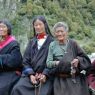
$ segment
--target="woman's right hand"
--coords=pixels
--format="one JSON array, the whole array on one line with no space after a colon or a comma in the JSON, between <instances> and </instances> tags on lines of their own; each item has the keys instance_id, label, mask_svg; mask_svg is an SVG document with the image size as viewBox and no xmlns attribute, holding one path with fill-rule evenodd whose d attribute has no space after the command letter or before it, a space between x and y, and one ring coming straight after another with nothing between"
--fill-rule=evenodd
<instances>
[{"instance_id":1,"label":"woman's right hand","mask_svg":"<svg viewBox=\"0 0 95 95\"><path fill-rule=\"evenodd\" d=\"M34 75L30 75L30 79L33 84L37 84L36 77Z\"/></svg>"},{"instance_id":2,"label":"woman's right hand","mask_svg":"<svg viewBox=\"0 0 95 95\"><path fill-rule=\"evenodd\" d=\"M72 66L77 67L78 67L79 61L76 57L74 60L73 58L73 61L71 63Z\"/></svg>"}]
</instances>

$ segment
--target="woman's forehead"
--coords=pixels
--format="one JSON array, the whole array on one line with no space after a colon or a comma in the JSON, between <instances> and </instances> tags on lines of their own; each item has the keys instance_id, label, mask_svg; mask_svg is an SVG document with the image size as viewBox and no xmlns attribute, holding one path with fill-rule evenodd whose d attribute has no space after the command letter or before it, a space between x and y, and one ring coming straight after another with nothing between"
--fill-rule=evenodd
<instances>
[{"instance_id":1,"label":"woman's forehead","mask_svg":"<svg viewBox=\"0 0 95 95\"><path fill-rule=\"evenodd\" d=\"M44 24L41 20L37 19L38 20L35 20L34 24L37 23L43 23Z\"/></svg>"},{"instance_id":2,"label":"woman's forehead","mask_svg":"<svg viewBox=\"0 0 95 95\"><path fill-rule=\"evenodd\" d=\"M66 30L63 28L65 27L57 27L55 30L55 32L62 31Z\"/></svg>"},{"instance_id":3,"label":"woman's forehead","mask_svg":"<svg viewBox=\"0 0 95 95\"><path fill-rule=\"evenodd\" d=\"M7 25L2 22L0 23L0 27L4 26L7 27Z\"/></svg>"}]
</instances>

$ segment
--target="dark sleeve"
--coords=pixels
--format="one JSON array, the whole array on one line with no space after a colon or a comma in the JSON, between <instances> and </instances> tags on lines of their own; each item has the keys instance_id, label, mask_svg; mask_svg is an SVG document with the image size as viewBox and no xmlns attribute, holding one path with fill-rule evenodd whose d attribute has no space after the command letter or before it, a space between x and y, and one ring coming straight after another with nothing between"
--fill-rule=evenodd
<instances>
[{"instance_id":1,"label":"dark sleeve","mask_svg":"<svg viewBox=\"0 0 95 95\"><path fill-rule=\"evenodd\" d=\"M49 77L49 68L46 67L43 71L42 74L43 74Z\"/></svg>"},{"instance_id":2,"label":"dark sleeve","mask_svg":"<svg viewBox=\"0 0 95 95\"><path fill-rule=\"evenodd\" d=\"M79 47L77 43L75 43L75 49L77 53L77 57L76 57L79 61L79 67L80 71L85 70L87 71L87 69L88 71L91 66L91 62L89 58L86 54L80 47L80 45Z\"/></svg>"},{"instance_id":3,"label":"dark sleeve","mask_svg":"<svg viewBox=\"0 0 95 95\"><path fill-rule=\"evenodd\" d=\"M31 63L31 46L32 42L31 41L29 42L24 54L23 59L23 67L24 65L23 73L26 75L35 74L35 73L30 65Z\"/></svg>"},{"instance_id":4,"label":"dark sleeve","mask_svg":"<svg viewBox=\"0 0 95 95\"><path fill-rule=\"evenodd\" d=\"M0 57L0 61L1 67L6 69L7 68L14 68L14 69L19 67L22 63L22 57L20 52L20 48L17 42L15 42L12 47L11 47L9 51L11 52L5 54L1 54Z\"/></svg>"},{"instance_id":5,"label":"dark sleeve","mask_svg":"<svg viewBox=\"0 0 95 95\"><path fill-rule=\"evenodd\" d=\"M61 61L58 63L60 64L52 68L49 68L50 72L49 71L50 74L63 73L68 73L66 74L70 73L71 69L71 65L70 62L63 61L65 60L63 58L62 60L58 60Z\"/></svg>"},{"instance_id":6,"label":"dark sleeve","mask_svg":"<svg viewBox=\"0 0 95 95\"><path fill-rule=\"evenodd\" d=\"M59 64L57 68L58 68L58 72L63 73L61 72L66 73L70 73L71 69L71 63L67 61L67 62L63 59L64 60L60 60Z\"/></svg>"}]
</instances>

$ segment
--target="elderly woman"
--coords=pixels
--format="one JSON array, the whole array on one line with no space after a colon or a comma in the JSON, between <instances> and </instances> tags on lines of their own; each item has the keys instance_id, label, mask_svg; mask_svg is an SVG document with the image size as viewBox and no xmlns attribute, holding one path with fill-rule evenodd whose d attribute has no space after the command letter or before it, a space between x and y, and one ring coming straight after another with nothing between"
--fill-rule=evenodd
<instances>
[{"instance_id":1,"label":"elderly woman","mask_svg":"<svg viewBox=\"0 0 95 95\"><path fill-rule=\"evenodd\" d=\"M20 77L20 72L19 72L21 68L22 58L20 51L20 48L18 43L15 38L11 35L12 33L12 29L11 25L8 20L0 20L0 95L10 95L10 92L14 85Z\"/></svg>"},{"instance_id":2,"label":"elderly woman","mask_svg":"<svg viewBox=\"0 0 95 95\"><path fill-rule=\"evenodd\" d=\"M54 41L50 43L48 55L47 60L47 67L51 69L50 72L50 74L54 75L55 79L54 80L54 95L89 95L89 93L88 86L87 86L85 73L89 68L91 64L90 60L84 52L78 45L75 41L68 38L68 30L69 32L68 25L64 22L59 22L54 25L53 32L55 37L55 41Z\"/></svg>"},{"instance_id":3,"label":"elderly woman","mask_svg":"<svg viewBox=\"0 0 95 95\"><path fill-rule=\"evenodd\" d=\"M46 20L44 16L36 16L38 17L34 17L33 21L32 25L33 23L34 36L29 42L27 47L23 58L23 62L24 68L22 76L20 80L15 87L14 87L11 95L53 95L51 94L52 90L52 78L51 78L48 76L49 72L47 71L49 71L46 67L46 62L48 51L49 45L51 41L53 41L52 35L51 34Z\"/></svg>"}]
</instances>

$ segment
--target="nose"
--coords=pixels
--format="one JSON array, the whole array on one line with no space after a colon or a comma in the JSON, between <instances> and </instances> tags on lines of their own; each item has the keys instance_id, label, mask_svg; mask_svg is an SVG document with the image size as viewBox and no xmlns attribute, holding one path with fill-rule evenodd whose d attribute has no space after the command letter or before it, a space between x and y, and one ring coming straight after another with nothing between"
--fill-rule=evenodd
<instances>
[{"instance_id":1,"label":"nose","mask_svg":"<svg viewBox=\"0 0 95 95\"><path fill-rule=\"evenodd\" d=\"M59 31L58 34L61 35L64 33L61 31Z\"/></svg>"},{"instance_id":2,"label":"nose","mask_svg":"<svg viewBox=\"0 0 95 95\"><path fill-rule=\"evenodd\" d=\"M0 26L0 30L3 30L2 26L1 28Z\"/></svg>"},{"instance_id":3,"label":"nose","mask_svg":"<svg viewBox=\"0 0 95 95\"><path fill-rule=\"evenodd\" d=\"M40 25L38 25L35 27L39 29L40 27Z\"/></svg>"}]
</instances>

